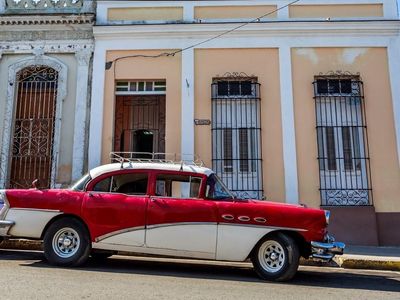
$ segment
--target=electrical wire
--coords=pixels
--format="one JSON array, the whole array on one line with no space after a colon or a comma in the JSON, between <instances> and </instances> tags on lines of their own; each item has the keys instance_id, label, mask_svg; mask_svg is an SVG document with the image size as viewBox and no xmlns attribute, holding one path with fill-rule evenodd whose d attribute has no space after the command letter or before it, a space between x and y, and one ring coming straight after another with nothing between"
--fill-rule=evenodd
<instances>
[{"instance_id":1,"label":"electrical wire","mask_svg":"<svg viewBox=\"0 0 400 300\"><path fill-rule=\"evenodd\" d=\"M114 74L115 72L115 66L118 61L123 59L130 58L154 58L174 56L177 54L196 47L203 44L210 42L223 36L231 33L243 27L253 23L260 22L260 19L264 18L279 11L296 3L302 0L295 0L282 6L249 21L242 23L234 28L230 29L212 37L191 45L187 47L171 52L166 52L160 53L156 55L146 55L142 54L122 56L110 61L106 62L106 70L110 69L112 64L114 63Z\"/></svg>"}]
</instances>

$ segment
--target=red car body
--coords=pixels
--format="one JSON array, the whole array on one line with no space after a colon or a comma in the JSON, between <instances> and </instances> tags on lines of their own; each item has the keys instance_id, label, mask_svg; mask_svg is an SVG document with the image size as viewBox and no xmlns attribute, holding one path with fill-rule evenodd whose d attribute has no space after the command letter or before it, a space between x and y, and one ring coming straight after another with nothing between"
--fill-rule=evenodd
<instances>
[{"instance_id":1,"label":"red car body","mask_svg":"<svg viewBox=\"0 0 400 300\"><path fill-rule=\"evenodd\" d=\"M236 199L232 197L222 197L216 191L211 198L210 190L219 188L224 193L218 181L213 182L209 179L217 180L211 169L173 164L130 164L106 165L93 170L81 184L81 190L73 189L47 189L3 190L3 206L0 206L0 236L11 238L20 238L45 239L46 247L46 234L54 224L63 220L73 219L81 224L88 236L90 250L127 251L139 253L208 259L242 261L252 257L254 252L267 237L282 235L294 243L300 255L327 260L343 251L344 245L334 244L327 234L329 214L324 210L307 208L300 205L292 205L258 200ZM141 194L132 194L112 191L118 180L127 176L140 177ZM61 257L76 250L83 243L81 238L73 251L68 248L80 231L74 230L72 236L65 233L52 240L52 249L56 251L58 242ZM105 185L110 192L99 191L97 187ZM190 195L183 195L185 191L184 183L190 190ZM182 196L172 196L175 188ZM160 195L159 190L163 191L166 195Z\"/></svg>"}]
</instances>

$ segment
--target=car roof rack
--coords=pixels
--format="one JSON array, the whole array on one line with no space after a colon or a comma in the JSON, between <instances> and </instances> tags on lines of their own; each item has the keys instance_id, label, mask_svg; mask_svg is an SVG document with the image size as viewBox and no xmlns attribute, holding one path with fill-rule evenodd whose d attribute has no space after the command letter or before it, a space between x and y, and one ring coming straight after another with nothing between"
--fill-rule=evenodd
<instances>
[{"instance_id":1,"label":"car roof rack","mask_svg":"<svg viewBox=\"0 0 400 300\"><path fill-rule=\"evenodd\" d=\"M185 165L201 167L205 166L204 162L199 159L197 155L188 154L170 153L163 153L141 152L110 152L110 159L112 163L120 163L122 169L124 163L162 163L177 164L181 165L181 170Z\"/></svg>"}]
</instances>

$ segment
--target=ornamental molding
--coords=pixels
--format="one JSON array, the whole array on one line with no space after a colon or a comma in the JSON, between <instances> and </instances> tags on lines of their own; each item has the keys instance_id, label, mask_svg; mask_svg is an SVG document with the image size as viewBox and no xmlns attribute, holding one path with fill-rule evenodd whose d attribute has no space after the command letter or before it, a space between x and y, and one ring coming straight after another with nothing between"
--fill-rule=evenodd
<instances>
[{"instance_id":1,"label":"ornamental molding","mask_svg":"<svg viewBox=\"0 0 400 300\"><path fill-rule=\"evenodd\" d=\"M44 65L52 68L58 72L58 77L55 120L54 129L54 140L53 157L51 171L51 186L54 187L57 173L57 169L60 147L61 116L62 114L62 103L67 93L67 81L68 67L58 59L42 55L27 58L20 60L9 66L8 73L8 84L3 131L3 136L0 159L0 187L4 188L7 183L9 175L9 164L11 140L14 120L15 93L16 89L16 76L18 72L27 67L34 65Z\"/></svg>"},{"instance_id":2,"label":"ornamental molding","mask_svg":"<svg viewBox=\"0 0 400 300\"><path fill-rule=\"evenodd\" d=\"M51 31L10 31L0 32L0 46L3 42L14 41L16 42L21 41L52 40L82 40L93 39L93 35L91 30L79 31L55 30Z\"/></svg>"},{"instance_id":3,"label":"ornamental molding","mask_svg":"<svg viewBox=\"0 0 400 300\"><path fill-rule=\"evenodd\" d=\"M18 10L26 10L47 9L60 9L77 8L81 8L83 4L83 0L6 0L6 5L7 9Z\"/></svg>"},{"instance_id":4,"label":"ornamental molding","mask_svg":"<svg viewBox=\"0 0 400 300\"><path fill-rule=\"evenodd\" d=\"M2 53L3 54L26 53L31 53L35 55L39 52L48 53L75 53L81 51L87 51L92 53L94 48L94 44L93 40L83 40L81 41L47 41L44 43L43 41L25 42L27 41L13 42L0 42L0 57Z\"/></svg>"},{"instance_id":5,"label":"ornamental molding","mask_svg":"<svg viewBox=\"0 0 400 300\"><path fill-rule=\"evenodd\" d=\"M94 16L92 15L32 15L28 16L30 17L17 15L10 16L4 15L0 17L0 25L52 25L75 24L94 24Z\"/></svg>"},{"instance_id":6,"label":"ornamental molding","mask_svg":"<svg viewBox=\"0 0 400 300\"><path fill-rule=\"evenodd\" d=\"M268 22L253 24L249 24L220 38L219 41L231 37L237 38L262 37L284 37L288 38L311 37L361 37L382 36L397 37L400 33L400 25L398 20L379 20L366 22L358 21L342 21L338 22L334 21L326 22L328 21ZM150 26L140 25L135 25L123 26L119 25L107 26L93 26L93 33L96 39L136 39L141 38L145 39L154 38L181 38L185 37L205 39L231 29L235 26L231 24L203 24L155 24Z\"/></svg>"}]
</instances>

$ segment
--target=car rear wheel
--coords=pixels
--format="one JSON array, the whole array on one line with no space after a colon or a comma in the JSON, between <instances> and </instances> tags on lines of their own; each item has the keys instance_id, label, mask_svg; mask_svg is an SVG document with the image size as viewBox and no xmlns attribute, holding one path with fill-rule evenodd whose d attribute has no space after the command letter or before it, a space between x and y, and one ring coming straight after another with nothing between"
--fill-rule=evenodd
<instances>
[{"instance_id":1,"label":"car rear wheel","mask_svg":"<svg viewBox=\"0 0 400 300\"><path fill-rule=\"evenodd\" d=\"M90 239L86 227L78 220L70 218L66 218L55 221L53 224L52 223L46 232L44 238L44 254L47 260L51 264L61 266L79 266L86 262L90 253Z\"/></svg>"},{"instance_id":2,"label":"car rear wheel","mask_svg":"<svg viewBox=\"0 0 400 300\"><path fill-rule=\"evenodd\" d=\"M262 278L266 280L283 281L290 280L296 274L299 264L299 250L295 241L290 237L282 233L278 233L270 236L268 236L260 241L255 248L251 256L252 263L257 274Z\"/></svg>"}]
</instances>

